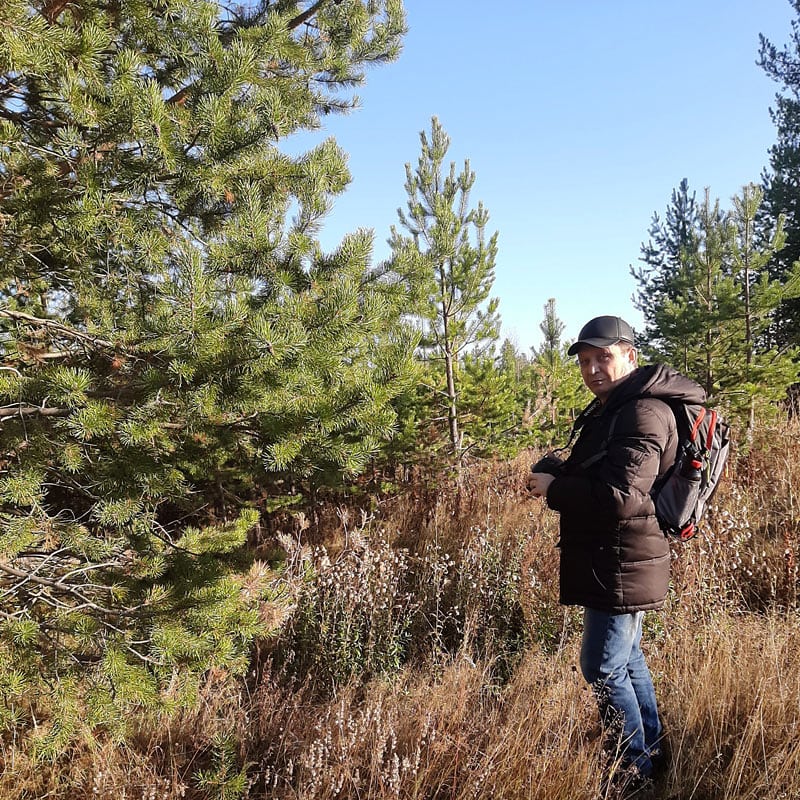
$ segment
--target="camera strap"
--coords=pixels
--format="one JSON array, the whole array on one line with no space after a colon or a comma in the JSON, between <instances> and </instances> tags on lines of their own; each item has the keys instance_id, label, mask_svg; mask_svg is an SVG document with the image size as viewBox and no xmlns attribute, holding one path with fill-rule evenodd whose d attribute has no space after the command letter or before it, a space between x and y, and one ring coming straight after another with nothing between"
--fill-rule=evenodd
<instances>
[{"instance_id":1,"label":"camera strap","mask_svg":"<svg viewBox=\"0 0 800 800\"><path fill-rule=\"evenodd\" d=\"M560 453L570 448L574 440L589 417L595 414L601 403L599 399L595 397L590 404L583 409L574 422L570 435L566 444L562 447L551 452L555 453Z\"/></svg>"}]
</instances>

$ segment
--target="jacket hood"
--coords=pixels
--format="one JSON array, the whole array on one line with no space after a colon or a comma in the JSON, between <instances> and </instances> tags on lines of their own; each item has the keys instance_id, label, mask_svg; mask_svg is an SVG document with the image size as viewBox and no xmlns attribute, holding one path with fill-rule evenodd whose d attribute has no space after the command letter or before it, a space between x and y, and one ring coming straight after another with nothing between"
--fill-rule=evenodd
<instances>
[{"instance_id":1,"label":"jacket hood","mask_svg":"<svg viewBox=\"0 0 800 800\"><path fill-rule=\"evenodd\" d=\"M705 403L706 397L705 390L698 384L665 364L657 364L638 368L621 384L611 394L607 404L608 408L615 408L634 398L654 398L666 401L673 401L693 403Z\"/></svg>"}]
</instances>

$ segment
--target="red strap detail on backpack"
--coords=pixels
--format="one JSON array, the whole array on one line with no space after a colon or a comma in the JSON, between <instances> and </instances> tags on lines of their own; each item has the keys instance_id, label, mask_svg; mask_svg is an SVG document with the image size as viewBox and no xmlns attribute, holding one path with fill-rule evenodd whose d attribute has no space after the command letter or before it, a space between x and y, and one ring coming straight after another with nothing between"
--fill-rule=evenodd
<instances>
[{"instance_id":1,"label":"red strap detail on backpack","mask_svg":"<svg viewBox=\"0 0 800 800\"><path fill-rule=\"evenodd\" d=\"M680 531L678 537L681 541L687 541L693 538L696 533L696 529L694 523L688 522Z\"/></svg>"},{"instance_id":2,"label":"red strap detail on backpack","mask_svg":"<svg viewBox=\"0 0 800 800\"><path fill-rule=\"evenodd\" d=\"M705 416L706 411L705 407L701 407L700 412L699 412L690 432L689 437L690 441L694 443L696 439L697 434L699 427L703 420Z\"/></svg>"},{"instance_id":3,"label":"red strap detail on backpack","mask_svg":"<svg viewBox=\"0 0 800 800\"><path fill-rule=\"evenodd\" d=\"M707 438L705 445L706 451L710 451L712 447L714 435L716 427L717 419L717 412L711 409L710 414L711 415L710 420Z\"/></svg>"}]
</instances>

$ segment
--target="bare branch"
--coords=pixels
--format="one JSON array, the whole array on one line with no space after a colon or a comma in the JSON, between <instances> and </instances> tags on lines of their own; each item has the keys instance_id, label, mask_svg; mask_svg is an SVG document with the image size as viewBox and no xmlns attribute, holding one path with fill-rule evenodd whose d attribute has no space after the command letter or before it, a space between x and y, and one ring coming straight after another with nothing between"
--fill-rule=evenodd
<instances>
[{"instance_id":1,"label":"bare branch","mask_svg":"<svg viewBox=\"0 0 800 800\"><path fill-rule=\"evenodd\" d=\"M55 407L50 407L38 406L22 403L0 407L0 420L17 416L32 416L37 415L45 417L53 417L68 416L72 413L70 409Z\"/></svg>"},{"instance_id":2,"label":"bare branch","mask_svg":"<svg viewBox=\"0 0 800 800\"><path fill-rule=\"evenodd\" d=\"M324 5L327 0L319 0L306 10L290 21L287 27L290 31L295 29L308 20ZM341 0L336 0L337 4Z\"/></svg>"},{"instance_id":3,"label":"bare branch","mask_svg":"<svg viewBox=\"0 0 800 800\"><path fill-rule=\"evenodd\" d=\"M48 0L43 6L40 12L50 25L55 22L60 13L66 8L69 3L69 0Z\"/></svg>"},{"instance_id":4,"label":"bare branch","mask_svg":"<svg viewBox=\"0 0 800 800\"><path fill-rule=\"evenodd\" d=\"M110 349L117 349L115 344L111 342L76 330L54 320L35 317L27 313L5 309L0 309L0 317L5 317L29 324L39 325L56 331L62 335L88 343L95 347Z\"/></svg>"},{"instance_id":5,"label":"bare branch","mask_svg":"<svg viewBox=\"0 0 800 800\"><path fill-rule=\"evenodd\" d=\"M20 589L24 584L29 583L55 591L59 591L80 601L78 605L68 604L58 597L51 594L46 597L42 594L39 598L58 607L74 611L78 610L89 609L109 617L129 616L134 615L141 611L145 606L127 607L122 607L111 609L102 606L83 594L79 589L86 588L63 583L62 580L54 580L40 576L35 571L31 572L16 569L8 564L0 563L0 572L21 579L21 583L12 588ZM102 623L111 626L105 619Z\"/></svg>"}]
</instances>

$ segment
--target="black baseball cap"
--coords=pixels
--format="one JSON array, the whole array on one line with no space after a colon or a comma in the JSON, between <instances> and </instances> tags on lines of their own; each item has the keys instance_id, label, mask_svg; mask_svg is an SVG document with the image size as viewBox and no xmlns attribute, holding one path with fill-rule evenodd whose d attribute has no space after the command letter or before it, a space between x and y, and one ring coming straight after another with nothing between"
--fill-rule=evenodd
<instances>
[{"instance_id":1,"label":"black baseball cap","mask_svg":"<svg viewBox=\"0 0 800 800\"><path fill-rule=\"evenodd\" d=\"M586 323L580 331L578 340L570 346L567 352L570 356L575 355L582 345L589 345L597 347L606 347L622 341L634 345L634 334L630 325L618 316L599 316Z\"/></svg>"}]
</instances>

